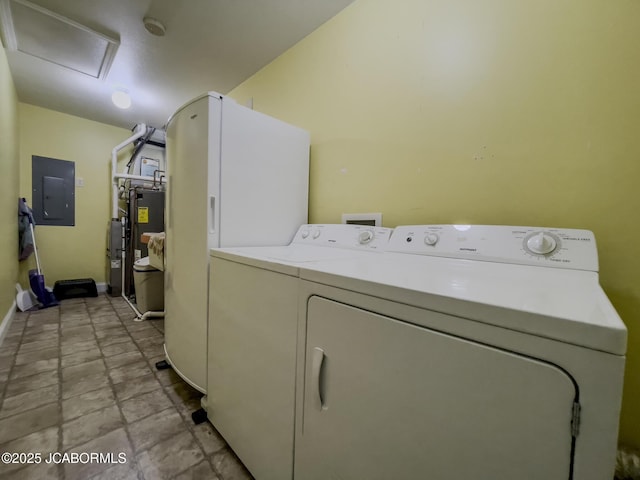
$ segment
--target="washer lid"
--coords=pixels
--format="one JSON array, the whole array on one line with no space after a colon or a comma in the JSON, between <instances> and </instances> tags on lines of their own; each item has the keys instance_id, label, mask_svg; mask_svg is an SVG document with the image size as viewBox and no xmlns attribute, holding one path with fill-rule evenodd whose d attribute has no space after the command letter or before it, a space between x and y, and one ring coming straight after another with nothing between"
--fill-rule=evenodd
<instances>
[{"instance_id":1,"label":"washer lid","mask_svg":"<svg viewBox=\"0 0 640 480\"><path fill-rule=\"evenodd\" d=\"M142 272L146 272L159 271L161 270L159 270L150 265L149 258L148 256L135 261L133 267L134 271Z\"/></svg>"},{"instance_id":2,"label":"washer lid","mask_svg":"<svg viewBox=\"0 0 640 480\"><path fill-rule=\"evenodd\" d=\"M386 253L379 256L334 262L321 262L300 268L300 277L307 280L473 320L619 355L625 355L627 331L625 326L598 283L598 275L594 272L495 263L480 261Z\"/></svg>"},{"instance_id":3,"label":"washer lid","mask_svg":"<svg viewBox=\"0 0 640 480\"><path fill-rule=\"evenodd\" d=\"M366 250L362 251L351 249L335 248L324 246L292 244L287 246L239 247L214 248L210 250L210 257L221 258L252 266L290 275L298 276L298 268L307 265L320 261L341 261L356 258L373 256L378 257L383 254L378 251Z\"/></svg>"}]
</instances>

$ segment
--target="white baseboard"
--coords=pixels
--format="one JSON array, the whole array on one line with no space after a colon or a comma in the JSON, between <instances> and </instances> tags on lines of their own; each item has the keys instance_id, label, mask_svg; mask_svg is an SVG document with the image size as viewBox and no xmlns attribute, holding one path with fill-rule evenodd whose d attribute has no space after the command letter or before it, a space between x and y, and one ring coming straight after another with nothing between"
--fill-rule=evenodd
<instances>
[{"instance_id":1,"label":"white baseboard","mask_svg":"<svg viewBox=\"0 0 640 480\"><path fill-rule=\"evenodd\" d=\"M15 315L17 306L16 301L14 300L9 310L0 324L0 346L1 346Z\"/></svg>"},{"instance_id":2,"label":"white baseboard","mask_svg":"<svg viewBox=\"0 0 640 480\"><path fill-rule=\"evenodd\" d=\"M107 292L107 284L104 282L100 283L96 283L97 292L100 294L100 293L104 293Z\"/></svg>"}]
</instances>

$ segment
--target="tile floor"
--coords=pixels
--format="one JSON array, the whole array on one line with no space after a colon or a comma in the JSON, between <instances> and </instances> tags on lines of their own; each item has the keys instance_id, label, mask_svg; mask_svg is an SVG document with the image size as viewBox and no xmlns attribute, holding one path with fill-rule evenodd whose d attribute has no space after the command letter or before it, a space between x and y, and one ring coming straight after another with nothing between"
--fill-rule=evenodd
<instances>
[{"instance_id":1,"label":"tile floor","mask_svg":"<svg viewBox=\"0 0 640 480\"><path fill-rule=\"evenodd\" d=\"M64 300L60 306L38 311L17 313L0 349L0 452L41 453L42 463L29 465L0 463L0 477L4 480L52 479L67 480L103 479L116 480L155 480L172 479L243 480L252 478L210 423L194 425L189 414L199 407L200 395L171 370L156 371L155 363L163 358L163 320L133 321L132 311L122 299L102 295L96 298ZM65 452L115 454L105 463L91 462L88 455L79 458L80 462L46 463L51 452L61 454Z\"/></svg>"}]
</instances>

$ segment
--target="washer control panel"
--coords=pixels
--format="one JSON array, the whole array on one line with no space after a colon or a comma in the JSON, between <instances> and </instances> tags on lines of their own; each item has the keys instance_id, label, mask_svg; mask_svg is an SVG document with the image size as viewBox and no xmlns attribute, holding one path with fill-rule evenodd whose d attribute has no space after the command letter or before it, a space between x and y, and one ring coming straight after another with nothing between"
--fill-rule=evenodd
<instances>
[{"instance_id":1,"label":"washer control panel","mask_svg":"<svg viewBox=\"0 0 640 480\"><path fill-rule=\"evenodd\" d=\"M509 263L593 271L598 272L598 257L594 234L587 230L534 227L470 225L415 225L395 227L387 250L392 252L460 258Z\"/></svg>"},{"instance_id":2,"label":"washer control panel","mask_svg":"<svg viewBox=\"0 0 640 480\"><path fill-rule=\"evenodd\" d=\"M373 251L385 251L389 242L391 234L393 230L389 228L347 224L309 224L307 225L302 225L298 230L291 243L294 244L302 244Z\"/></svg>"}]
</instances>

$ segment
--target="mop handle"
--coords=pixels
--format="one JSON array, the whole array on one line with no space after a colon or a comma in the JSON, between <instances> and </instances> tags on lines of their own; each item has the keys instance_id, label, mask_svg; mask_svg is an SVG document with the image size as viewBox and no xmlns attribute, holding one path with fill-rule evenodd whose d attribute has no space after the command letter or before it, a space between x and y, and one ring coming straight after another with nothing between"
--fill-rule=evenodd
<instances>
[{"instance_id":1,"label":"mop handle","mask_svg":"<svg viewBox=\"0 0 640 480\"><path fill-rule=\"evenodd\" d=\"M41 270L39 260L36 243L33 225L33 224L30 220L30 226L32 237L32 238L36 260L37 265L38 275L41 275Z\"/></svg>"}]
</instances>

